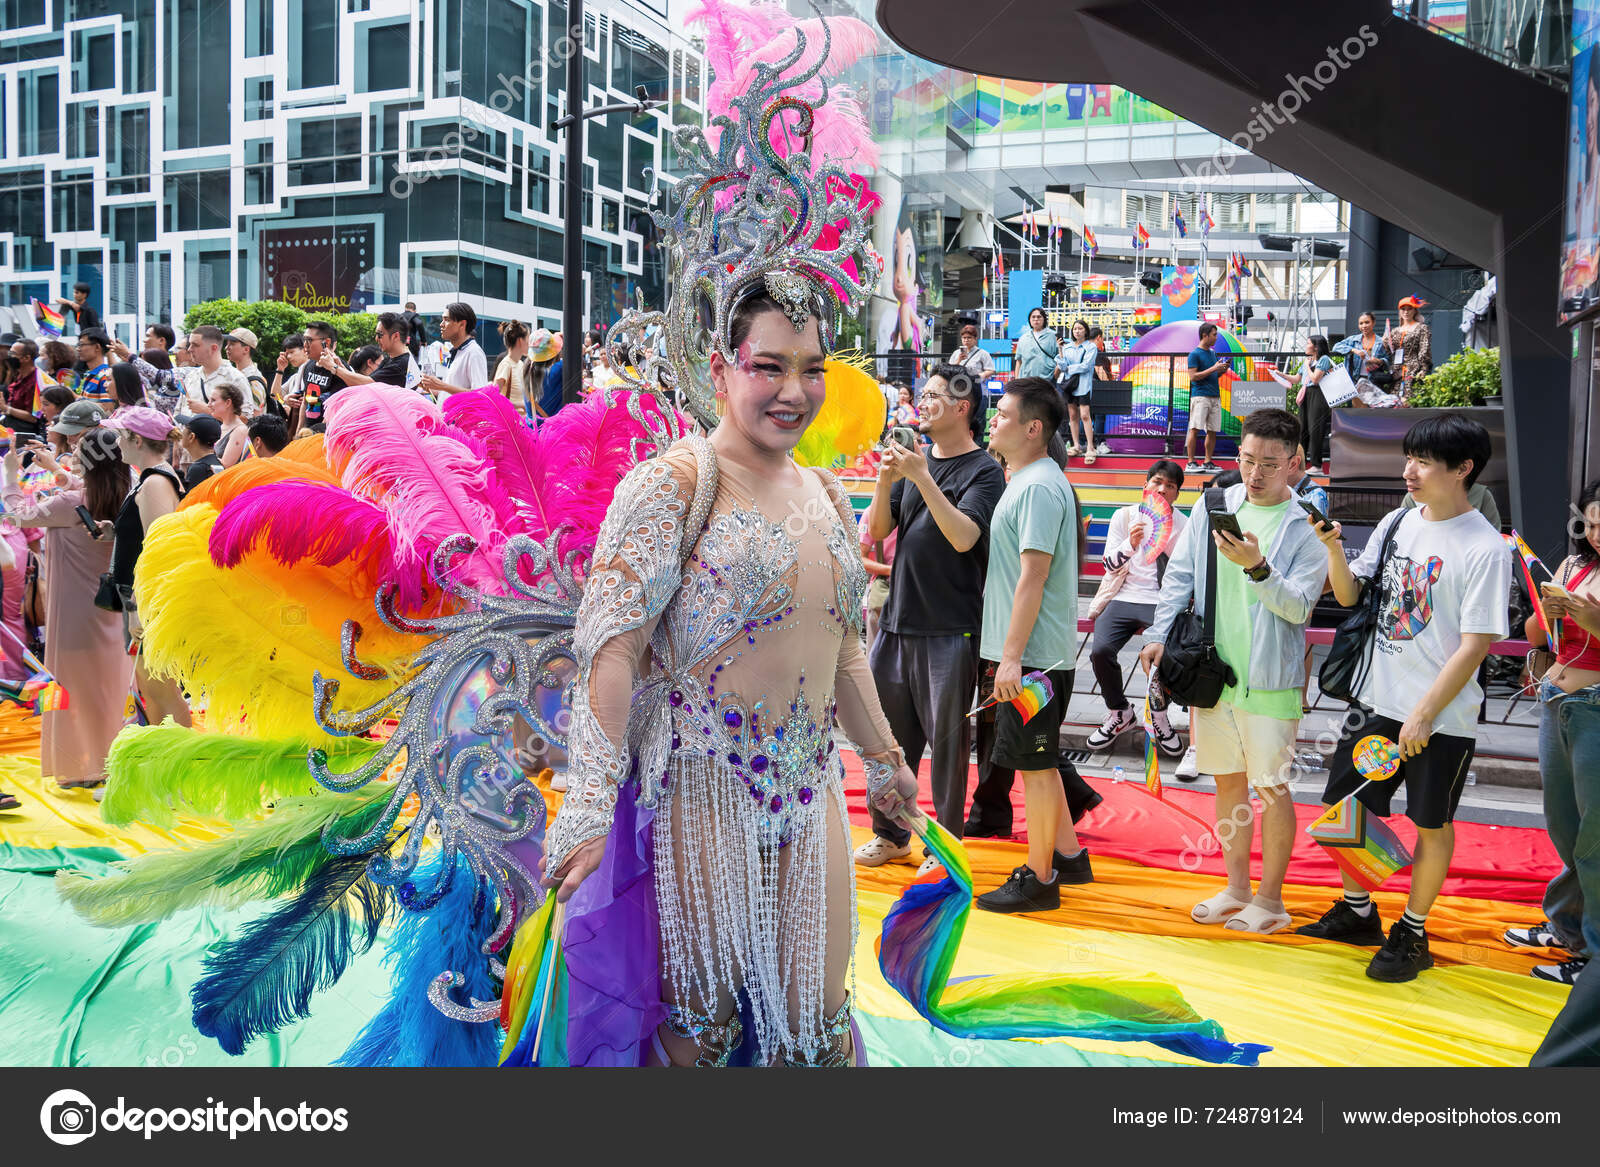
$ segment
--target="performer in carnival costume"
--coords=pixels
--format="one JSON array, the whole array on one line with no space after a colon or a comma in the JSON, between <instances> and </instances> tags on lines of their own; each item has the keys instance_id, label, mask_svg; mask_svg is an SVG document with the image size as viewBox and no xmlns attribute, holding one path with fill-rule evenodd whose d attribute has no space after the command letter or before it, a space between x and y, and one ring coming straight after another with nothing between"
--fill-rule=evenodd
<instances>
[{"instance_id":1,"label":"performer in carnival costume","mask_svg":"<svg viewBox=\"0 0 1600 1167\"><path fill-rule=\"evenodd\" d=\"M211 956L193 993L195 1026L231 1052L299 1017L399 912L387 945L396 992L340 1060L346 1065L848 1064L861 1056L849 1013L856 912L836 719L863 759L876 805L913 823L946 867L913 886L885 923L880 959L886 978L941 1030L984 1037L1060 1035L1150 1040L1208 1060L1252 1063L1260 1047L1230 1045L1156 977L1080 976L947 984L972 891L961 847L914 811L915 782L880 713L858 636L865 579L849 502L830 473L798 464L838 465L882 435L885 407L871 376L827 355L840 308L860 306L882 271L865 235L876 199L858 176L798 151L832 96L818 78L839 67L827 21L798 22L786 53L748 68L749 84L712 130L678 129L675 152L688 166L661 226L674 294L663 312L633 312L610 332L611 363L627 381L530 428L491 386L434 403L388 386L347 388L328 403L327 432L213 477L149 530L136 581L147 668L177 679L208 710L206 731L168 724L124 730L108 756L107 821L167 823L180 810L236 820L235 833L190 851L144 855L111 878L58 877L61 895L89 920L115 927L203 905L272 905ZM185 618L201 602L223 602L253 624L221 642ZM706 4L723 60L739 51L727 4ZM568 791L546 839L548 777L565 768Z\"/></svg>"}]
</instances>

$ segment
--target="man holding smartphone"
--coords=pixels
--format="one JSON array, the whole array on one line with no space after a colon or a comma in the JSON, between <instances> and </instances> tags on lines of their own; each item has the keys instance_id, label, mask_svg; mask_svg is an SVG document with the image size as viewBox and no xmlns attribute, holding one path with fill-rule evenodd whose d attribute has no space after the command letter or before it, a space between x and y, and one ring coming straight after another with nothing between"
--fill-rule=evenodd
<instances>
[{"instance_id":1,"label":"man holding smartphone","mask_svg":"<svg viewBox=\"0 0 1600 1167\"><path fill-rule=\"evenodd\" d=\"M963 833L971 741L968 714L976 684L990 521L1006 485L1002 468L979 447L974 437L984 423L983 394L977 380L963 368L940 364L922 387L918 428L933 444L924 452L912 436L897 428L885 455L864 526L874 541L897 535L895 562L876 640L869 646L869 662L886 719L914 769L925 746L931 747L931 782L938 821L958 839ZM910 831L873 809L874 837L855 851L855 863L873 867L910 853Z\"/></svg>"},{"instance_id":2,"label":"man holding smartphone","mask_svg":"<svg viewBox=\"0 0 1600 1167\"><path fill-rule=\"evenodd\" d=\"M1295 503L1291 485L1299 476L1299 421L1285 410L1265 408L1245 418L1238 461L1243 481L1224 492L1224 509L1212 514L1203 495L1172 552L1141 661L1147 672L1159 666L1171 625L1192 599L1198 616L1214 604L1216 650L1235 675L1214 708L1191 708L1191 730L1200 771L1215 775L1217 829L1229 885L1192 908L1193 920L1255 934L1270 934L1293 923L1282 902L1282 888L1297 830L1289 783L1301 713L1301 688L1305 678L1304 631L1323 586L1327 557ZM1261 877L1252 896L1250 869L1254 823L1251 792L1262 798ZM1216 554L1216 596L1207 595L1207 558Z\"/></svg>"}]
</instances>

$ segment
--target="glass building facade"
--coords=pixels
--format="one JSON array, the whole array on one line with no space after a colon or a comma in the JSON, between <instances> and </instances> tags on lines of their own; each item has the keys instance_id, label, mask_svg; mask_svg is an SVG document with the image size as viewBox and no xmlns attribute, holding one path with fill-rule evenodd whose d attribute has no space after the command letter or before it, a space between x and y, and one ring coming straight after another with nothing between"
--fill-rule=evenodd
<instances>
[{"instance_id":1,"label":"glass building facade","mask_svg":"<svg viewBox=\"0 0 1600 1167\"><path fill-rule=\"evenodd\" d=\"M565 0L0 0L0 298L12 304L62 295L79 279L92 286L91 303L125 336L213 297L286 300L308 308L356 309L414 301L427 313L464 298L486 316L558 324L561 304L563 142L549 124L565 110L566 63L580 42L569 33ZM700 122L704 58L668 25L666 0L591 2L582 35L590 106L633 99L637 86L666 105L643 114L613 114L587 122L584 165L586 302L592 322L607 324L637 295L659 302L663 275L646 210L652 171L671 170L670 129L679 121Z\"/></svg>"}]
</instances>

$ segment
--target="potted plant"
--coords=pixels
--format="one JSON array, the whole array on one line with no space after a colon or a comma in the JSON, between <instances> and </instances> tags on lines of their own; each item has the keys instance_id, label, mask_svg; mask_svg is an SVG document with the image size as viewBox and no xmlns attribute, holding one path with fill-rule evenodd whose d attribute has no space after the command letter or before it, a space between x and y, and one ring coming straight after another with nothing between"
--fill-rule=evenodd
<instances>
[{"instance_id":1,"label":"potted plant","mask_svg":"<svg viewBox=\"0 0 1600 1167\"><path fill-rule=\"evenodd\" d=\"M1463 408L1483 405L1490 398L1499 399L1501 392L1501 374L1498 348L1462 349L1421 382L1406 401L1408 408Z\"/></svg>"}]
</instances>

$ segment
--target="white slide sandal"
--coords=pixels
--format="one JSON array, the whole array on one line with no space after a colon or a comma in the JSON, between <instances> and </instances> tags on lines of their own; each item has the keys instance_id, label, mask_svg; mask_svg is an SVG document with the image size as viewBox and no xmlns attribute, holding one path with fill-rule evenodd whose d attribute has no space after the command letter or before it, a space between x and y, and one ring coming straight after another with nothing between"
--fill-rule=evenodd
<instances>
[{"instance_id":1,"label":"white slide sandal","mask_svg":"<svg viewBox=\"0 0 1600 1167\"><path fill-rule=\"evenodd\" d=\"M1191 918L1198 923L1207 924L1216 924L1224 922L1252 905L1248 898L1242 899L1234 895L1229 888L1224 888L1222 891L1195 905L1191 911Z\"/></svg>"},{"instance_id":2,"label":"white slide sandal","mask_svg":"<svg viewBox=\"0 0 1600 1167\"><path fill-rule=\"evenodd\" d=\"M1271 934L1289 926L1292 922L1291 916L1286 912L1275 912L1252 903L1236 914L1226 922L1225 928L1229 930L1261 935Z\"/></svg>"}]
</instances>

